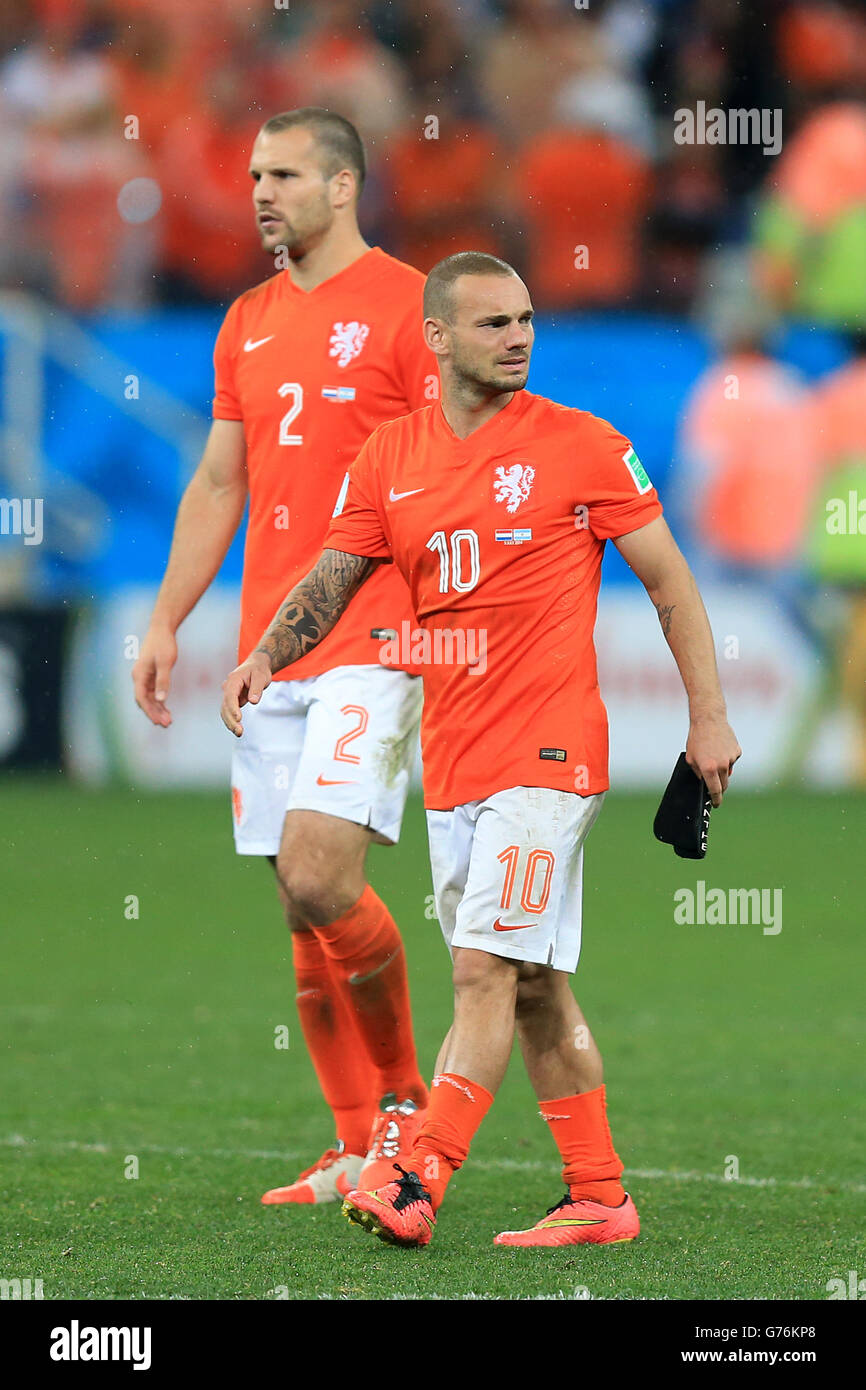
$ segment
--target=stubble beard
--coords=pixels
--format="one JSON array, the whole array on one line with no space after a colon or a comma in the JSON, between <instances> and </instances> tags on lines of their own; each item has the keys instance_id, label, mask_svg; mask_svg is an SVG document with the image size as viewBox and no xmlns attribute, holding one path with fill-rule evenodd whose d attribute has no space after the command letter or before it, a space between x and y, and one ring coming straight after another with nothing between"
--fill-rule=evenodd
<instances>
[{"instance_id":1,"label":"stubble beard","mask_svg":"<svg viewBox=\"0 0 866 1390\"><path fill-rule=\"evenodd\" d=\"M315 208L311 208L301 227L293 226L280 214L283 221L284 231L278 234L280 239L271 245L263 238L263 249L273 256L279 251L287 253L291 260L300 260L316 245L320 242L330 229L334 219L327 201L323 199L321 204Z\"/></svg>"},{"instance_id":2,"label":"stubble beard","mask_svg":"<svg viewBox=\"0 0 866 1390\"><path fill-rule=\"evenodd\" d=\"M525 388L528 378L528 362L525 370L514 376L498 374L496 367L492 366L488 369L481 368L469 362L459 354L455 354L452 361L453 382L456 394L467 403L481 398L516 392Z\"/></svg>"}]
</instances>

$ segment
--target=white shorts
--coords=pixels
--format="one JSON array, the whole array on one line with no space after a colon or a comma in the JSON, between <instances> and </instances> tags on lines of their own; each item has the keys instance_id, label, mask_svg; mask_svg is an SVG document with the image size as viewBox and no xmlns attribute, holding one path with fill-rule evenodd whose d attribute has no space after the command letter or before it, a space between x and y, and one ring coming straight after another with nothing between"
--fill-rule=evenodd
<instances>
[{"instance_id":1,"label":"white shorts","mask_svg":"<svg viewBox=\"0 0 866 1390\"><path fill-rule=\"evenodd\" d=\"M519 786L447 811L427 810L427 821L436 910L448 948L468 947L519 961L533 962L571 973L576 970L580 952L583 843L601 808L605 793L584 797L572 792Z\"/></svg>"},{"instance_id":2,"label":"white shorts","mask_svg":"<svg viewBox=\"0 0 866 1390\"><path fill-rule=\"evenodd\" d=\"M304 680L272 682L257 705L243 707L244 733L232 752L232 798L235 844L239 854L277 855L287 810L315 810L369 827L378 842L392 844L398 840L416 746L423 694L421 678L381 666L343 666Z\"/></svg>"}]
</instances>

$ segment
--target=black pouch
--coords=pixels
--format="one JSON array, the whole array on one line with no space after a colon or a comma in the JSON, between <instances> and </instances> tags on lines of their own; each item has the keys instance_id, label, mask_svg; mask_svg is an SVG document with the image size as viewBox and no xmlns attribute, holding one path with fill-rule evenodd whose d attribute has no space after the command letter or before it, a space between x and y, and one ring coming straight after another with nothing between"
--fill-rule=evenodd
<instances>
[{"instance_id":1,"label":"black pouch","mask_svg":"<svg viewBox=\"0 0 866 1390\"><path fill-rule=\"evenodd\" d=\"M684 751L679 757L653 822L654 835L660 841L672 845L678 857L702 860L706 855L711 804L710 794L702 778L698 777L689 766Z\"/></svg>"}]
</instances>

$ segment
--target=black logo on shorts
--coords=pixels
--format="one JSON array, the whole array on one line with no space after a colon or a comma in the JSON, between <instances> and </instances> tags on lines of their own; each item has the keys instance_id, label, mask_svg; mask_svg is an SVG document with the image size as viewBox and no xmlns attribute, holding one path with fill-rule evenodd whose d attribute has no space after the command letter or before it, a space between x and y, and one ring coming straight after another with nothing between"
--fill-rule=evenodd
<instances>
[{"instance_id":1,"label":"black logo on shorts","mask_svg":"<svg viewBox=\"0 0 866 1390\"><path fill-rule=\"evenodd\" d=\"M563 749L553 748L540 748L538 757L543 760L552 760L564 763L567 759L567 751Z\"/></svg>"}]
</instances>

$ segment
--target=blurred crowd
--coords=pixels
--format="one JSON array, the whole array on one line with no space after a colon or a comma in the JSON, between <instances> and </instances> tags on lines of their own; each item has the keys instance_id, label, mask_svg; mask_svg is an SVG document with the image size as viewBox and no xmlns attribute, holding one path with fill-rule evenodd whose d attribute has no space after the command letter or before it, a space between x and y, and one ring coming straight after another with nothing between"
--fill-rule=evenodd
<instances>
[{"instance_id":1,"label":"blurred crowd","mask_svg":"<svg viewBox=\"0 0 866 1390\"><path fill-rule=\"evenodd\" d=\"M156 303L223 303L268 272L253 232L246 161L257 128L266 116L304 103L332 106L357 124L369 149L371 171L361 216L368 238L424 269L453 250L470 245L504 255L526 275L538 307L624 306L679 311L693 306L719 246L748 246L764 293L784 312L849 328L866 328L866 14L860 0L562 0L170 0L0 0L0 285L30 288L78 311ZM781 111L782 152L768 156L759 143L677 143L675 111L708 108Z\"/></svg>"},{"instance_id":2,"label":"blurred crowd","mask_svg":"<svg viewBox=\"0 0 866 1390\"><path fill-rule=\"evenodd\" d=\"M743 305L717 336L718 355L695 382L682 411L675 477L665 492L668 513L679 536L688 540L692 565L702 585L710 581L736 586L744 603L763 595L803 639L819 674L781 754L780 775L795 780L801 773L817 728L830 710L841 709L848 718L850 779L866 787L866 333L849 334L850 358L812 384L772 353L772 320L763 305Z\"/></svg>"},{"instance_id":3,"label":"blurred crowd","mask_svg":"<svg viewBox=\"0 0 866 1390\"><path fill-rule=\"evenodd\" d=\"M715 352L682 405L677 476L665 502L700 576L762 590L805 637L823 674L792 740L788 768L796 773L813 728L829 707L844 706L852 723L851 763L855 779L866 785L866 2L860 0L268 0L0 0L0 290L25 289L77 313L167 305L223 305L271 272L254 230L247 160L263 119L301 104L331 107L355 122L366 144L370 168L359 217L367 239L424 270L450 252L472 246L504 256L526 277L536 306L549 312L623 308L697 317ZM838 369L808 382L778 357L779 328L791 320L841 331ZM782 141L709 138L708 112L762 112ZM694 113L694 131L680 144L681 112ZM111 484L123 490L112 453Z\"/></svg>"}]
</instances>

